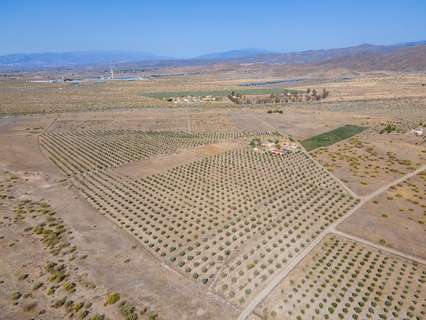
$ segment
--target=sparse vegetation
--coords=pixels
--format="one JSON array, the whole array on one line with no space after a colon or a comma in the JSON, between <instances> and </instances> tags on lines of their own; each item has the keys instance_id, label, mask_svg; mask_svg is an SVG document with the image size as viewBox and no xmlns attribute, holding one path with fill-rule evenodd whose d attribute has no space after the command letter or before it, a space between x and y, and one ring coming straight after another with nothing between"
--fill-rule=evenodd
<instances>
[{"instance_id":1,"label":"sparse vegetation","mask_svg":"<svg viewBox=\"0 0 426 320\"><path fill-rule=\"evenodd\" d=\"M127 320L136 320L138 319L138 315L136 311L136 309L133 305L126 301L122 301L119 305L119 309L121 313L125 318Z\"/></svg>"},{"instance_id":2,"label":"sparse vegetation","mask_svg":"<svg viewBox=\"0 0 426 320\"><path fill-rule=\"evenodd\" d=\"M391 135L381 135L371 129L351 138L340 142L328 147L320 148L312 151L311 154L330 171L346 183L356 193L362 195L367 194L375 190L384 184L413 171L426 161L426 159L423 155L424 146L411 144L405 141L407 137L402 134L395 135L396 139L402 139L397 142L391 142L395 138Z\"/></svg>"},{"instance_id":3,"label":"sparse vegetation","mask_svg":"<svg viewBox=\"0 0 426 320\"><path fill-rule=\"evenodd\" d=\"M321 246L300 266L270 295L264 303L264 313L266 318L296 318L305 319L309 318L334 319L370 319L378 316L382 318L386 315L393 319L422 318L425 311L423 307L426 299L423 293L422 287L426 280L426 271L425 266L410 262L394 256L388 255L351 241L334 236L330 236L322 242Z\"/></svg>"},{"instance_id":4,"label":"sparse vegetation","mask_svg":"<svg viewBox=\"0 0 426 320\"><path fill-rule=\"evenodd\" d=\"M40 315L47 313L46 309L36 311L40 304L48 306L48 310L64 310L71 318L98 320L106 319L104 314L92 312L93 302L90 291L83 291L78 287L77 282L90 290L97 287L85 277L79 275L78 269L72 262L78 253L78 248L69 242L70 231L66 228L62 219L58 217L55 211L46 201L24 200L19 200L6 195L7 202L15 207L10 209L15 215L11 221L22 228L27 236L38 238L49 258L44 264L35 267L42 272L37 276L37 281L33 282L32 274L25 272L20 268L26 268L26 263L16 271L16 280L23 286L29 287L30 292L20 291L13 291L10 296L12 305L21 307L26 312L36 312ZM3 172L0 176L0 192L6 191L8 194L19 179L15 175L6 180L9 185L4 189L4 176ZM106 304L114 304L121 299L119 293L112 293L108 295ZM129 311L127 319L137 319L137 314ZM86 299L86 301L72 301L77 291L80 298ZM35 227L24 227L30 225ZM45 286L47 282L47 287L41 290ZM119 310L123 309L115 306Z\"/></svg>"},{"instance_id":5,"label":"sparse vegetation","mask_svg":"<svg viewBox=\"0 0 426 320\"><path fill-rule=\"evenodd\" d=\"M107 301L106 299L105 305L111 305L119 301L120 299L120 294L118 293L110 293L107 298Z\"/></svg>"},{"instance_id":6,"label":"sparse vegetation","mask_svg":"<svg viewBox=\"0 0 426 320\"><path fill-rule=\"evenodd\" d=\"M174 97L178 97L195 96L200 97L204 96L221 97L225 97L231 95L263 95L274 94L289 93L293 93L300 92L296 90L282 88L264 88L260 89L249 89L227 90L222 90L200 91L190 91L168 92L158 92L142 93L143 96L153 98L160 99Z\"/></svg>"},{"instance_id":7,"label":"sparse vegetation","mask_svg":"<svg viewBox=\"0 0 426 320\"><path fill-rule=\"evenodd\" d=\"M408 98L383 100L381 75L374 74L374 80L358 79L354 88L349 81L324 83L325 91L315 91L300 82L298 92L258 90L240 91L235 72L223 82L216 72L207 79L197 75L197 85L193 85L190 74L178 80L163 78L120 85L105 83L94 89L88 82L74 88L67 84L40 84L0 81L1 113L60 112L44 116L6 117L1 119L2 167L17 169L0 175L0 243L2 262L0 300L5 301L6 315L26 312L30 318L105 319L158 319L204 317L224 318L248 305L312 246L319 237L326 237L280 283L273 294L263 299L255 313L267 319L423 319L425 315L423 286L426 280L424 266L386 253L388 247L418 257L424 257L425 202L425 175L420 174L391 187L345 216L361 202L341 182L360 195L367 195L423 165L426 160L423 135L412 130L425 125L423 112L425 100L413 86L415 77L386 78L386 82L398 87L404 80ZM159 94L198 94L213 91L223 94L217 103L199 105L197 95L193 106L186 107L144 95L155 91ZM349 120L363 127L345 126L309 141L315 149L307 154L298 148L277 152L290 144L280 131L300 139ZM339 236L330 236L338 222L337 231L349 224L351 233L383 246L380 251ZM61 113L62 110L100 110L144 107L144 111ZM371 81L374 100L367 101L364 81ZM130 238L117 231L118 227L127 232ZM196 283L189 291L184 287L189 283ZM228 101L228 95L238 103ZM184 158L183 164L174 159ZM232 308L224 300L239 308Z\"/></svg>"},{"instance_id":8,"label":"sparse vegetation","mask_svg":"<svg viewBox=\"0 0 426 320\"><path fill-rule=\"evenodd\" d=\"M330 94L328 90L324 89L319 94L316 89L307 89L305 93L298 90L282 90L280 93L278 90L270 89L252 89L250 93L233 92L228 95L229 100L236 104L242 105L259 104L282 104L300 102L305 102L318 101L327 98ZM255 96L254 92L258 92Z\"/></svg>"},{"instance_id":9,"label":"sparse vegetation","mask_svg":"<svg viewBox=\"0 0 426 320\"><path fill-rule=\"evenodd\" d=\"M380 134L386 133L390 133L394 131L396 131L396 126L395 126L391 124L387 124L384 128L380 130Z\"/></svg>"}]
</instances>

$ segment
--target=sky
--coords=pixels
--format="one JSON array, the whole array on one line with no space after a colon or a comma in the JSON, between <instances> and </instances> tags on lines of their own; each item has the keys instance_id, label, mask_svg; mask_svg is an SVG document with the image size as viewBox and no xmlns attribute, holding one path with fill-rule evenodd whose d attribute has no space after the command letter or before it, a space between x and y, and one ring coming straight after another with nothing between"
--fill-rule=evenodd
<instances>
[{"instance_id":1,"label":"sky","mask_svg":"<svg viewBox=\"0 0 426 320\"><path fill-rule=\"evenodd\" d=\"M0 54L60 51L105 50L144 51L170 57L185 58L213 52L247 48L259 48L282 52L345 47L363 43L388 44L422 40L426 40L426 0L314 0L310 1L264 0L260 1L220 0L178 0L172 1L152 0L148 1L76 0L67 1L49 0L0 0Z\"/></svg>"}]
</instances>

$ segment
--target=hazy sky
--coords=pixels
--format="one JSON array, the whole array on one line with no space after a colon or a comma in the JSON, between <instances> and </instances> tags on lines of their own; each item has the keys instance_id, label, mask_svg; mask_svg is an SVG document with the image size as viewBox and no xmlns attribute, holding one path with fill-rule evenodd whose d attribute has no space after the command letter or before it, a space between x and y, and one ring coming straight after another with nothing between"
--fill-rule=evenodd
<instances>
[{"instance_id":1,"label":"hazy sky","mask_svg":"<svg viewBox=\"0 0 426 320\"><path fill-rule=\"evenodd\" d=\"M187 57L211 52L243 48L262 48L278 51L292 51L349 46L362 43L387 44L410 41L426 40L426 0L420 0L320 0L305 1L269 0L256 1L210 0L187 1L183 0L168 1L154 0L147 1L71 0L0 0L0 53L90 50L94 49L107 50L144 51L175 57Z\"/></svg>"}]
</instances>

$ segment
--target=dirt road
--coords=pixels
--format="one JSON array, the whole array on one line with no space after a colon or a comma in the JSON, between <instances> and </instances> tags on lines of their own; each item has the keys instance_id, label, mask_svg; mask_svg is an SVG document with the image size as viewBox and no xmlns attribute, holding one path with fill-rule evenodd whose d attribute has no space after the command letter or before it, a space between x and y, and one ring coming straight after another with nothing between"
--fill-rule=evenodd
<instances>
[{"instance_id":1,"label":"dirt road","mask_svg":"<svg viewBox=\"0 0 426 320\"><path fill-rule=\"evenodd\" d=\"M247 306L238 317L238 320L246 320L255 309L279 284L326 236L332 233L343 236L362 243L369 245L378 249L392 253L402 257L408 259L424 264L426 263L423 259L411 256L390 248L375 244L368 241L336 230L337 225L341 224L345 220L368 201L377 196L387 191L391 187L400 183L418 174L426 169L426 165L423 165L416 170L403 176L396 180L383 186L375 191L363 197L356 197L360 199L360 201L353 209L329 226L304 250L283 270L273 278L270 282Z\"/></svg>"}]
</instances>

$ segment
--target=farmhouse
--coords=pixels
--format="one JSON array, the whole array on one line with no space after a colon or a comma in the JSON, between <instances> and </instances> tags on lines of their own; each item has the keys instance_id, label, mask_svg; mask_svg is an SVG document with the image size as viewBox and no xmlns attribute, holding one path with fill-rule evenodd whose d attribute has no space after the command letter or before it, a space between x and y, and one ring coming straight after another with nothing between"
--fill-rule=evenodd
<instances>
[{"instance_id":1,"label":"farmhouse","mask_svg":"<svg viewBox=\"0 0 426 320\"><path fill-rule=\"evenodd\" d=\"M181 96L165 98L162 99L168 102L172 102L176 104L183 103L183 104L204 103L209 103L213 102L220 101L223 99L219 97L215 97L211 95L203 96L192 96L188 95L188 96Z\"/></svg>"},{"instance_id":2,"label":"farmhouse","mask_svg":"<svg viewBox=\"0 0 426 320\"><path fill-rule=\"evenodd\" d=\"M255 151L259 151L270 152L276 154L282 155L282 154L294 152L300 150L300 145L297 143L292 141L289 137L282 136L272 138L270 137L267 138L263 137L261 138L257 137L252 139L249 144L253 149Z\"/></svg>"}]
</instances>

